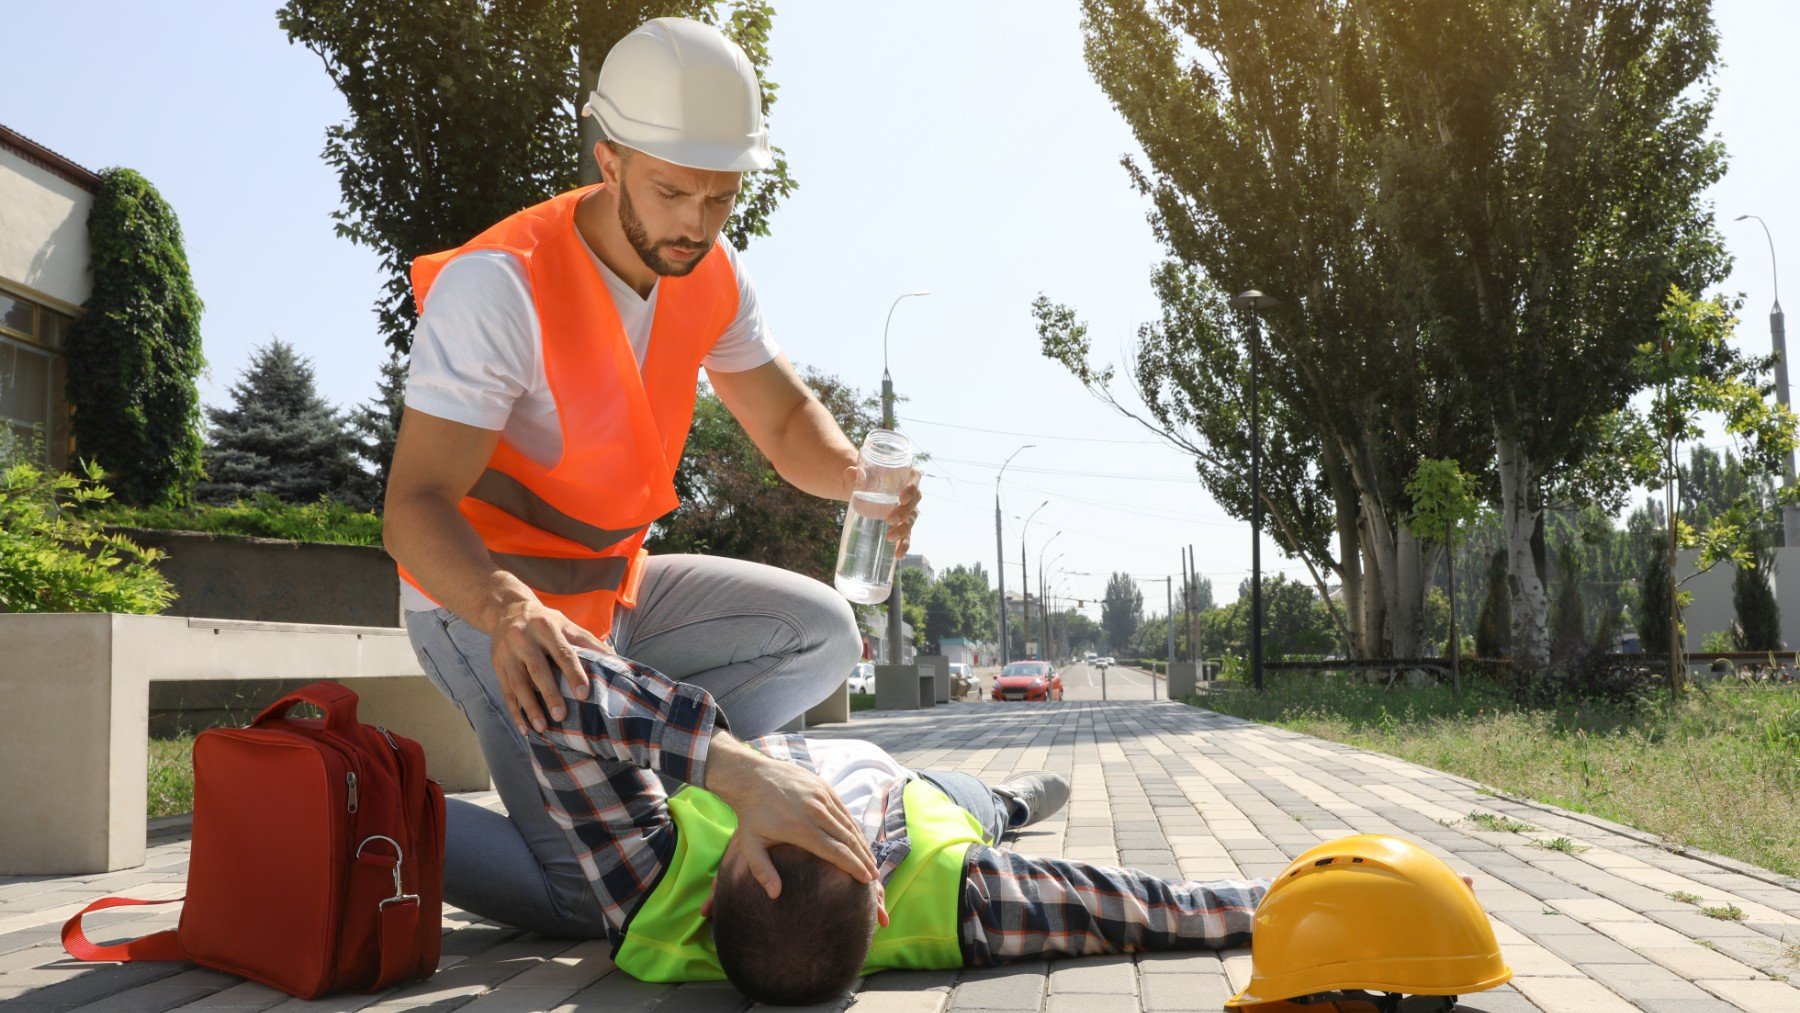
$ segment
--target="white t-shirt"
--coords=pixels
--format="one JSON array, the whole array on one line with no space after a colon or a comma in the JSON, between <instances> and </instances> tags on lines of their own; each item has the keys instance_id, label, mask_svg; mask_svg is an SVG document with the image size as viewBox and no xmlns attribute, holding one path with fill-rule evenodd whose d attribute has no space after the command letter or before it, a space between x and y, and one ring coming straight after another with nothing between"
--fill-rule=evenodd
<instances>
[{"instance_id":1,"label":"white t-shirt","mask_svg":"<svg viewBox=\"0 0 1800 1013\"><path fill-rule=\"evenodd\" d=\"M548 467L561 457L561 431L542 356L539 324L524 266L508 253L476 249L453 258L439 273L415 330L404 400L407 407L426 414L485 429L502 431L505 439L526 457ZM739 288L738 313L702 362L709 372L739 372L759 367L779 355L749 278L730 245L721 241ZM645 299L589 250L610 294L641 370L649 344L661 280ZM403 581L401 603L409 611L436 607L424 594Z\"/></svg>"},{"instance_id":2,"label":"white t-shirt","mask_svg":"<svg viewBox=\"0 0 1800 1013\"><path fill-rule=\"evenodd\" d=\"M862 820L865 811L884 786L897 779L910 779L914 774L873 742L847 739L807 739L807 746L818 774L837 792L853 819Z\"/></svg>"}]
</instances>

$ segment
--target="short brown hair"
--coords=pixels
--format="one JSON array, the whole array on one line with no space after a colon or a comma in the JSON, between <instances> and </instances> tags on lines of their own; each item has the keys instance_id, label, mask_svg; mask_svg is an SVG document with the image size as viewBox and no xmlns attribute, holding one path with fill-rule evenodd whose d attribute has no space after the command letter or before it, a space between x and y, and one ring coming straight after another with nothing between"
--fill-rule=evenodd
<instances>
[{"instance_id":1,"label":"short brown hair","mask_svg":"<svg viewBox=\"0 0 1800 1013\"><path fill-rule=\"evenodd\" d=\"M778 845L768 852L783 884L778 898L771 900L761 885L747 872L720 878L715 893L712 919L715 948L721 965L731 983L750 1000L776 1005L808 1005L826 1002L847 992L861 972L877 925L874 885L862 883L809 853L790 845Z\"/></svg>"}]
</instances>

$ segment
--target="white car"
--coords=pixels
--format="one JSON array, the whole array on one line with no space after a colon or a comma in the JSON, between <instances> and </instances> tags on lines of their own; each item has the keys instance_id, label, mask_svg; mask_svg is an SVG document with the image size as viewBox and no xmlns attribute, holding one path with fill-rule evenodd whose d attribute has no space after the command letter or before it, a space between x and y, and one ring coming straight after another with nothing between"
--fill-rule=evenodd
<instances>
[{"instance_id":1,"label":"white car","mask_svg":"<svg viewBox=\"0 0 1800 1013\"><path fill-rule=\"evenodd\" d=\"M871 694L875 693L874 665L868 661L856 664L848 678L849 691L853 693L864 694Z\"/></svg>"}]
</instances>

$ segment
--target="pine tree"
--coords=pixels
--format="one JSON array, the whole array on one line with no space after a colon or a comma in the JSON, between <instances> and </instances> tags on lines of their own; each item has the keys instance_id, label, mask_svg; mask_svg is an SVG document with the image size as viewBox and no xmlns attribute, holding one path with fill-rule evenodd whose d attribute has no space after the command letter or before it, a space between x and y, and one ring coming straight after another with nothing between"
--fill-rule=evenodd
<instances>
[{"instance_id":1,"label":"pine tree","mask_svg":"<svg viewBox=\"0 0 1800 1013\"><path fill-rule=\"evenodd\" d=\"M1507 553L1503 549L1494 551L1488 566L1485 593L1477 623L1477 654L1485 658L1505 657L1509 654L1511 621L1510 594L1507 583Z\"/></svg>"},{"instance_id":2,"label":"pine tree","mask_svg":"<svg viewBox=\"0 0 1800 1013\"><path fill-rule=\"evenodd\" d=\"M1565 541L1557 552L1557 569L1560 582L1552 616L1551 643L1553 656L1566 661L1580 657L1588 648L1584 605L1581 592L1579 563L1572 543Z\"/></svg>"},{"instance_id":3,"label":"pine tree","mask_svg":"<svg viewBox=\"0 0 1800 1013\"><path fill-rule=\"evenodd\" d=\"M367 474L354 494L358 504L379 512L385 492L402 411L407 373L407 360L394 352L382 366L377 395L350 412L349 426L355 440L355 453L365 464Z\"/></svg>"},{"instance_id":4,"label":"pine tree","mask_svg":"<svg viewBox=\"0 0 1800 1013\"><path fill-rule=\"evenodd\" d=\"M1754 567L1737 567L1733 583L1733 601L1737 620L1736 649L1746 651L1772 651L1782 649L1779 608L1769 580L1774 562L1774 554L1768 550L1765 539L1759 535L1753 546Z\"/></svg>"},{"instance_id":5,"label":"pine tree","mask_svg":"<svg viewBox=\"0 0 1800 1013\"><path fill-rule=\"evenodd\" d=\"M1637 619L1640 646L1645 653L1666 654L1670 648L1671 581L1665 554L1656 546L1648 556L1640 583L1639 604Z\"/></svg>"},{"instance_id":6,"label":"pine tree","mask_svg":"<svg viewBox=\"0 0 1800 1013\"><path fill-rule=\"evenodd\" d=\"M367 476L355 463L356 442L346 430L343 418L317 393L312 363L279 338L253 350L252 361L230 389L234 407L206 409L211 426L205 458L207 478L196 490L204 502L224 503L266 493L288 503L312 503L324 496L352 501Z\"/></svg>"}]
</instances>

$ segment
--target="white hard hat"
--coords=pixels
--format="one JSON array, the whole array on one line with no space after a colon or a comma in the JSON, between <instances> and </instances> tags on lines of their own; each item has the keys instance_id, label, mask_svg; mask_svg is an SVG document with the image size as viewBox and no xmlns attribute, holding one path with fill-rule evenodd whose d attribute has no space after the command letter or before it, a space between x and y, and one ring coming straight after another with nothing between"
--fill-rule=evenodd
<instances>
[{"instance_id":1,"label":"white hard hat","mask_svg":"<svg viewBox=\"0 0 1800 1013\"><path fill-rule=\"evenodd\" d=\"M609 140L678 165L716 171L749 171L769 169L773 162L762 112L760 87L753 66L741 48L713 27L691 19L667 17L650 20L619 41L606 56L596 86L582 112L596 117Z\"/></svg>"}]
</instances>

